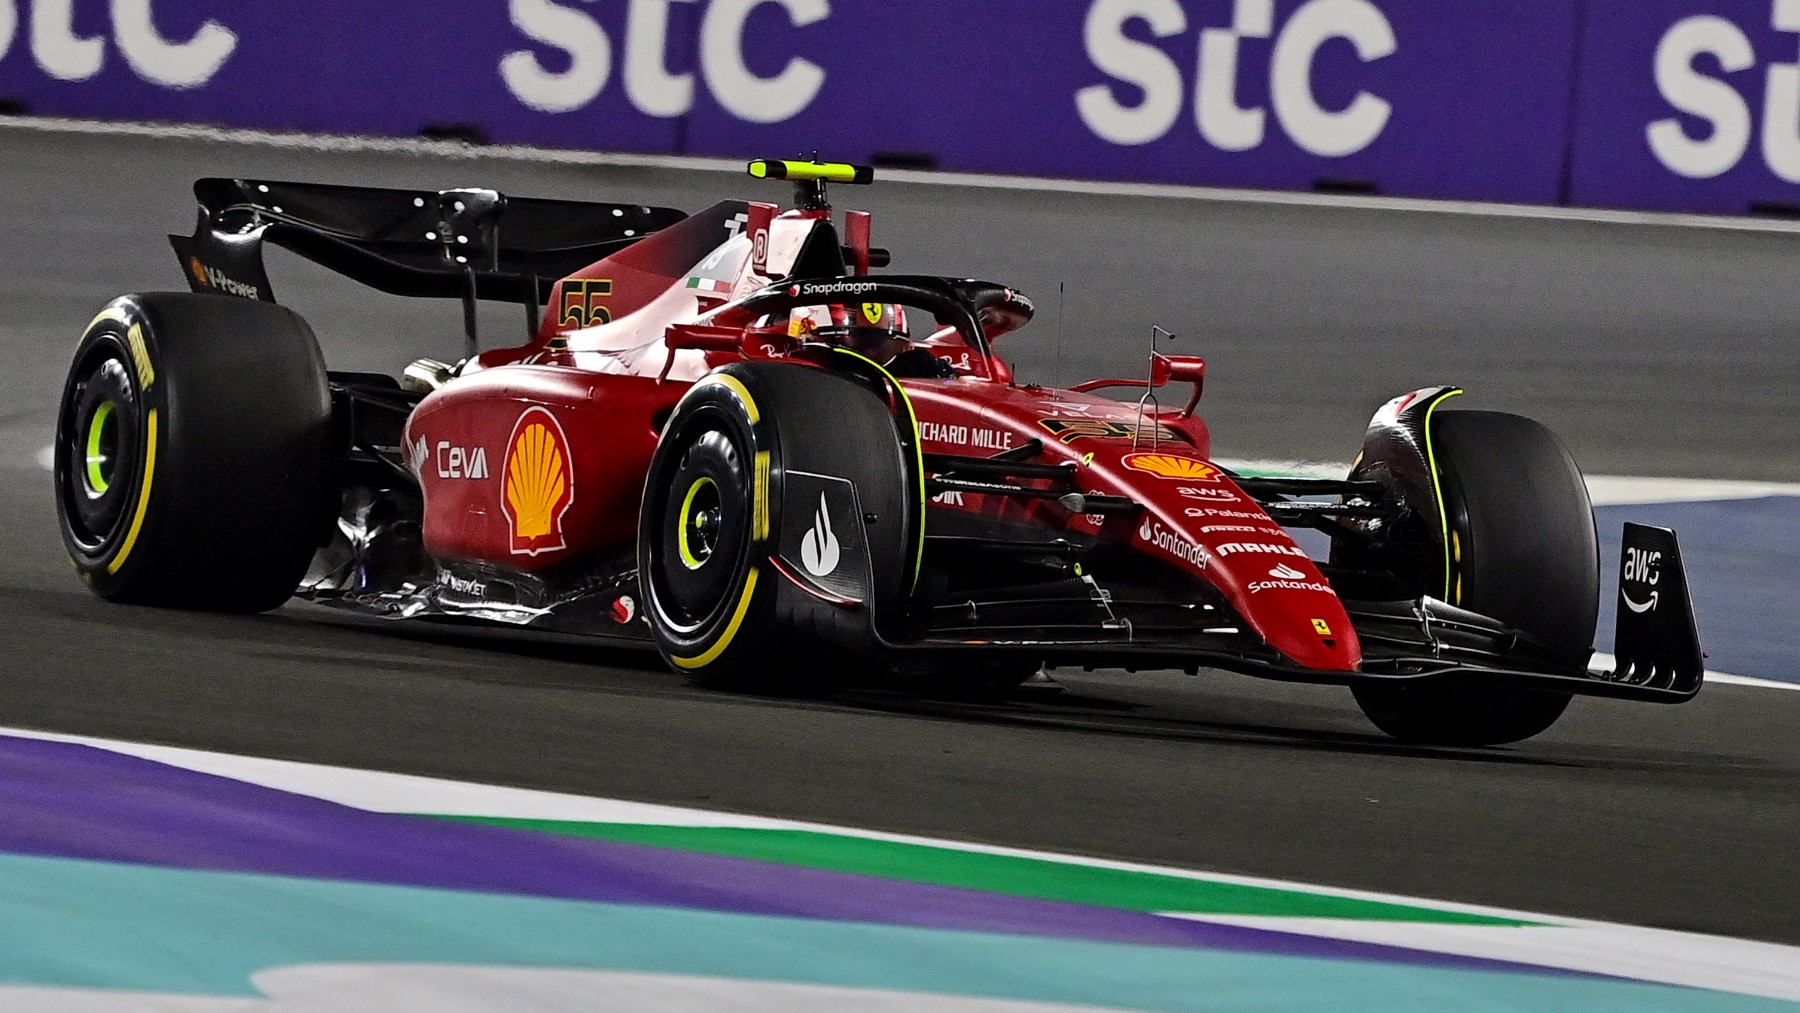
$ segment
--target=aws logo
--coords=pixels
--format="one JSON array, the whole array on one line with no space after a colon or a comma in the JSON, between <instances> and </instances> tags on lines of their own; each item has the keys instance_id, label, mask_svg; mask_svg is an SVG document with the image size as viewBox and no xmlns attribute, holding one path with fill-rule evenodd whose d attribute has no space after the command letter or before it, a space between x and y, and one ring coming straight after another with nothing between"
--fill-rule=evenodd
<instances>
[{"instance_id":1,"label":"aws logo","mask_svg":"<svg viewBox=\"0 0 1800 1013\"><path fill-rule=\"evenodd\" d=\"M511 553L530 555L567 548L561 520L574 499L574 485L569 444L560 423L543 407L533 407L521 415L510 439L506 462L503 509L511 524Z\"/></svg>"}]
</instances>

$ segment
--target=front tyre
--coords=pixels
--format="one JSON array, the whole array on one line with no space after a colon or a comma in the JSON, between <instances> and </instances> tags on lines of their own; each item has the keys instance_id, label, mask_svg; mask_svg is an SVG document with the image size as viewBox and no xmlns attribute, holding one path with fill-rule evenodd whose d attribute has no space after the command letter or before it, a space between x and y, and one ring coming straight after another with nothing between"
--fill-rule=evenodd
<instances>
[{"instance_id":1,"label":"front tyre","mask_svg":"<svg viewBox=\"0 0 1800 1013\"><path fill-rule=\"evenodd\" d=\"M1572 674L1586 666L1598 615L1600 576L1595 523L1584 480L1570 453L1549 430L1532 420L1508 413L1442 412L1431 422L1430 441L1440 475L1446 543L1442 561L1421 568L1432 577L1425 593L1508 624L1531 635L1566 661ZM1417 684L1366 684L1353 687L1356 701L1371 721L1386 733L1411 742L1465 746L1496 745L1527 739L1551 727L1571 701L1570 693L1464 685L1441 680Z\"/></svg>"},{"instance_id":2,"label":"front tyre","mask_svg":"<svg viewBox=\"0 0 1800 1013\"><path fill-rule=\"evenodd\" d=\"M116 299L89 324L78 345L62 395L54 453L56 499L64 544L83 582L105 599L139 604L245 612L273 609L289 597L302 577L328 518L336 486L329 391L324 366L312 332L298 315L275 305L212 295L152 293Z\"/></svg>"},{"instance_id":3,"label":"front tyre","mask_svg":"<svg viewBox=\"0 0 1800 1013\"><path fill-rule=\"evenodd\" d=\"M730 364L698 380L672 413L651 462L640 512L638 556L645 610L661 654L670 665L698 683L720 688L793 694L825 691L842 680L836 671L857 657L857 624L867 624L867 608L838 608L796 591L776 564L784 514L804 517L811 526L815 564L825 551L835 559L841 545L866 545L872 578L869 601L877 609L893 605L911 584L923 496L905 464L894 414L864 382L820 367L787 362ZM830 515L816 495L793 492L800 474L850 482L863 516ZM859 526L860 539L842 527Z\"/></svg>"}]
</instances>

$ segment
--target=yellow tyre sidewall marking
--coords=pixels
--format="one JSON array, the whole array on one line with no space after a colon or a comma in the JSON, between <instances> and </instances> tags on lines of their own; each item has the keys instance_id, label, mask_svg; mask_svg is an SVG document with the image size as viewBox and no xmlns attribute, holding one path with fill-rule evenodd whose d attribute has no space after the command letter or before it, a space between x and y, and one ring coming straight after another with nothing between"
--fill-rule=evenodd
<instances>
[{"instance_id":1,"label":"yellow tyre sidewall marking","mask_svg":"<svg viewBox=\"0 0 1800 1013\"><path fill-rule=\"evenodd\" d=\"M1447 507L1443 497L1440 471L1435 459L1435 454L1431 433L1432 417L1439 405L1450 398L1462 394L1463 390L1454 388L1437 397L1427 409L1423 429L1425 435L1428 469L1431 475L1440 518L1445 574L1444 601L1454 605L1460 603L1461 582L1456 563L1461 560L1460 543L1453 550ZM1453 551L1457 559L1453 563Z\"/></svg>"},{"instance_id":2,"label":"yellow tyre sidewall marking","mask_svg":"<svg viewBox=\"0 0 1800 1013\"><path fill-rule=\"evenodd\" d=\"M147 415L147 432L144 465L134 517L122 546L107 566L108 574L117 574L130 556L141 533L150 500L158 451L159 425L159 411L153 408Z\"/></svg>"},{"instance_id":3,"label":"yellow tyre sidewall marking","mask_svg":"<svg viewBox=\"0 0 1800 1013\"><path fill-rule=\"evenodd\" d=\"M683 402L699 391L711 386L724 386L735 394L744 408L753 426L760 423L761 415L756 403L743 383L735 377L720 373L711 373L696 382L682 398Z\"/></svg>"},{"instance_id":4,"label":"yellow tyre sidewall marking","mask_svg":"<svg viewBox=\"0 0 1800 1013\"><path fill-rule=\"evenodd\" d=\"M771 453L765 449L755 453L753 484L753 539L758 542L767 542L771 533L771 522L769 504L768 489L771 479Z\"/></svg>"},{"instance_id":5,"label":"yellow tyre sidewall marking","mask_svg":"<svg viewBox=\"0 0 1800 1013\"><path fill-rule=\"evenodd\" d=\"M141 324L133 323L129 328L126 336L129 349L138 373L139 386L147 392L154 384L156 375Z\"/></svg>"},{"instance_id":6,"label":"yellow tyre sidewall marking","mask_svg":"<svg viewBox=\"0 0 1800 1013\"><path fill-rule=\"evenodd\" d=\"M684 669L698 669L710 664L726 650L737 634L746 616L753 599L759 579L759 568L753 565L747 573L742 591L732 617L723 633L710 648L699 655L687 658L671 655L670 660L677 666Z\"/></svg>"}]
</instances>

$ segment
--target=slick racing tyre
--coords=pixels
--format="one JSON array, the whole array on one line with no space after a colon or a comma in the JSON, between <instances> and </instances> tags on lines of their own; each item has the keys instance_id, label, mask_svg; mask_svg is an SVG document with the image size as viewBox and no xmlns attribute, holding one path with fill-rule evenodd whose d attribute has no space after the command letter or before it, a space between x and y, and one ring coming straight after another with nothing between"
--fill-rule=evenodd
<instances>
[{"instance_id":1,"label":"slick racing tyre","mask_svg":"<svg viewBox=\"0 0 1800 1013\"><path fill-rule=\"evenodd\" d=\"M1442 562L1422 569L1433 576L1424 592L1529 633L1578 671L1589 655L1598 612L1600 577L1595 523L1585 483L1571 455L1553 433L1533 420L1501 412L1439 412L1429 433L1439 472L1449 543L1447 576ZM1570 693L1460 685L1446 679L1422 684L1367 684L1354 687L1355 699L1372 722L1392 736L1414 742L1450 745L1496 745L1529 738L1549 728L1569 706Z\"/></svg>"},{"instance_id":2,"label":"slick racing tyre","mask_svg":"<svg viewBox=\"0 0 1800 1013\"><path fill-rule=\"evenodd\" d=\"M671 666L704 686L792 694L826 691L842 680L836 674L867 641L868 609L828 603L798 589L797 580L778 563L784 534L802 550L787 552L815 573L849 572L866 545L869 600L877 611L894 605L911 586L917 562L923 491L904 457L894 412L865 382L822 368L794 363L729 364L697 381L667 422L649 470L640 516L638 557L645 610L661 654ZM817 482L847 483L861 516L827 505Z\"/></svg>"},{"instance_id":3,"label":"slick racing tyre","mask_svg":"<svg viewBox=\"0 0 1800 1013\"><path fill-rule=\"evenodd\" d=\"M64 544L82 580L102 598L128 603L257 613L281 605L295 589L329 520L336 488L330 397L323 363L312 332L300 317L281 306L215 295L151 293L116 299L90 323L76 350L62 396L54 452L56 499Z\"/></svg>"}]
</instances>

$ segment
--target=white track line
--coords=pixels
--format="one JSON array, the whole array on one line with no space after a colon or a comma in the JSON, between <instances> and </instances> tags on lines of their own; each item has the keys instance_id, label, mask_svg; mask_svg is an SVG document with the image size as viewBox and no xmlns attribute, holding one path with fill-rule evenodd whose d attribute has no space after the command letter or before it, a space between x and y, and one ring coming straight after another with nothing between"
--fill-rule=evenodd
<instances>
[{"instance_id":1,"label":"white track line","mask_svg":"<svg viewBox=\"0 0 1800 1013\"><path fill-rule=\"evenodd\" d=\"M1620 476L1590 475L1587 479L1590 496L1596 506L1737 500L1778 496L1800 496L1800 483L1704 479L1659 478Z\"/></svg>"},{"instance_id":2,"label":"white track line","mask_svg":"<svg viewBox=\"0 0 1800 1013\"><path fill-rule=\"evenodd\" d=\"M1244 204L1458 215L1474 217L1688 228L1736 232L1800 234L1800 221L1676 213L1553 207L1482 202L1290 192L1167 184L1092 181L973 173L881 169L880 179L892 182L983 189ZM174 125L23 116L0 116L0 130L83 135L192 140L293 150L392 153L456 160L488 160L548 164L645 168L737 174L745 172L745 159L597 152L510 145L479 146L453 141L279 132L191 125Z\"/></svg>"}]
</instances>

